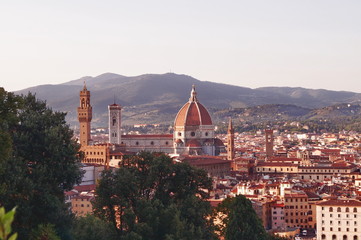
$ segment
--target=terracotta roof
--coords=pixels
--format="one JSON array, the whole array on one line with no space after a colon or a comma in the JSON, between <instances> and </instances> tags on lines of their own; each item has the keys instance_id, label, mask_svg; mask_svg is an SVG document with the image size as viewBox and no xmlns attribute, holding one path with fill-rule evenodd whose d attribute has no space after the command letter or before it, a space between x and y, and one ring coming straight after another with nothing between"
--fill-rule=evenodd
<instances>
[{"instance_id":1,"label":"terracotta roof","mask_svg":"<svg viewBox=\"0 0 361 240\"><path fill-rule=\"evenodd\" d=\"M285 207L284 203L275 203L270 206L274 207Z\"/></svg>"},{"instance_id":2,"label":"terracotta roof","mask_svg":"<svg viewBox=\"0 0 361 240\"><path fill-rule=\"evenodd\" d=\"M361 201L353 200L327 200L329 201L325 201L318 204L316 205L323 206L358 206L356 207L360 206L361 208Z\"/></svg>"},{"instance_id":3,"label":"terracotta roof","mask_svg":"<svg viewBox=\"0 0 361 240\"><path fill-rule=\"evenodd\" d=\"M194 87L193 87L190 100L180 109L175 119L175 121L174 125L177 126L191 126L208 125L212 125L212 121L210 116L208 112L204 106L200 103L198 101L196 97L195 98L196 93Z\"/></svg>"},{"instance_id":4,"label":"terracotta roof","mask_svg":"<svg viewBox=\"0 0 361 240\"><path fill-rule=\"evenodd\" d=\"M187 162L191 165L196 166L208 165L217 164L231 164L231 161L227 160L223 160L222 158L213 156L185 156L182 161Z\"/></svg>"},{"instance_id":5,"label":"terracotta roof","mask_svg":"<svg viewBox=\"0 0 361 240\"><path fill-rule=\"evenodd\" d=\"M120 137L125 139L129 138L168 138L173 139L173 135L171 134L144 134L142 135L123 135Z\"/></svg>"},{"instance_id":6,"label":"terracotta roof","mask_svg":"<svg viewBox=\"0 0 361 240\"><path fill-rule=\"evenodd\" d=\"M78 192L82 192L91 191L96 189L96 185L94 184L90 184L92 185L86 185L74 186L74 189L78 191Z\"/></svg>"},{"instance_id":7,"label":"terracotta roof","mask_svg":"<svg viewBox=\"0 0 361 240\"><path fill-rule=\"evenodd\" d=\"M271 162L278 161L283 161L281 162L286 161L301 161L303 160L299 158L295 158L279 157L275 157L271 158L267 161L273 161Z\"/></svg>"},{"instance_id":8,"label":"terracotta roof","mask_svg":"<svg viewBox=\"0 0 361 240\"><path fill-rule=\"evenodd\" d=\"M279 166L283 167L281 166L288 167L295 167L299 165L291 163L285 162L261 162L263 163L258 163L257 167L262 167L275 166Z\"/></svg>"}]
</instances>

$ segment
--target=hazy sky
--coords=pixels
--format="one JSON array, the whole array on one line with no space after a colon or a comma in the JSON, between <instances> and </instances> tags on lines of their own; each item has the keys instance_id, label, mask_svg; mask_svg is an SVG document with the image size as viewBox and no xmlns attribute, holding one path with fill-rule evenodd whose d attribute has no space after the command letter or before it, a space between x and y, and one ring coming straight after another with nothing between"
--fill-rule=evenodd
<instances>
[{"instance_id":1,"label":"hazy sky","mask_svg":"<svg viewBox=\"0 0 361 240\"><path fill-rule=\"evenodd\" d=\"M59 0L10 1L0 0L0 85L9 91L42 84L57 84L87 76L96 76L106 72L111 72L131 76L147 73L162 73L171 72L193 76L200 80L225 83L253 88L267 86L287 86L361 92L361 0L250 0L246 1L208 0L163 0L126 1L118 0Z\"/></svg>"}]
</instances>

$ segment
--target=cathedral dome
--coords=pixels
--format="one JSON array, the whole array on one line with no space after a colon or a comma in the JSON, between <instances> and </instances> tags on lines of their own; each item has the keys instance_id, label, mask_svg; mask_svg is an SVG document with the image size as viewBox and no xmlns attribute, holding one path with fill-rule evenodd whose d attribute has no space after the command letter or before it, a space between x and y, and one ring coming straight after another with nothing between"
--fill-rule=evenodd
<instances>
[{"instance_id":1,"label":"cathedral dome","mask_svg":"<svg viewBox=\"0 0 361 240\"><path fill-rule=\"evenodd\" d=\"M174 125L177 126L193 126L208 125L212 125L212 121L210 116L208 112L204 106L200 103L198 102L194 85L193 85L191 93L191 96L188 102L181 108L176 117Z\"/></svg>"}]
</instances>

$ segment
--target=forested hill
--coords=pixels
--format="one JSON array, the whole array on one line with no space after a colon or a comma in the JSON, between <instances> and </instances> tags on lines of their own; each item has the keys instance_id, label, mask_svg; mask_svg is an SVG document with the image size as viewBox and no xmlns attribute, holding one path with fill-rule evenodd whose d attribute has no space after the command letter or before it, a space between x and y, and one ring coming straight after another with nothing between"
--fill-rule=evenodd
<instances>
[{"instance_id":1,"label":"forested hill","mask_svg":"<svg viewBox=\"0 0 361 240\"><path fill-rule=\"evenodd\" d=\"M67 121L73 125L77 125L76 112L79 101L79 93L85 81L88 89L91 93L91 103L93 107L93 126L107 126L107 106L115 101L123 106L123 124L146 123L172 123L178 110L188 99L192 84L195 83L199 101L212 112L216 112L222 109L239 109L268 104L280 105L285 104L297 106L297 108L314 109L344 103L361 103L361 94L352 92L307 89L303 88L269 87L254 89L224 84L198 80L190 76L171 73L161 74L148 74L131 77L110 73L106 73L96 77L86 77L56 85L41 85L16 92L25 94L29 91L35 93L38 98L45 100L55 110L68 112Z\"/></svg>"}]
</instances>

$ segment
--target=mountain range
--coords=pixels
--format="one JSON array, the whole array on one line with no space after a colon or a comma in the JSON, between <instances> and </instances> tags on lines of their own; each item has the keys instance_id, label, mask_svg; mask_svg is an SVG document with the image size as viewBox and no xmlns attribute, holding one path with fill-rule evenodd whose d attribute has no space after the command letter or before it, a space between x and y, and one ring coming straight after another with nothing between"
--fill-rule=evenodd
<instances>
[{"instance_id":1,"label":"mountain range","mask_svg":"<svg viewBox=\"0 0 361 240\"><path fill-rule=\"evenodd\" d=\"M91 94L91 103L93 107L92 126L107 126L107 106L115 102L123 106L122 117L123 124L150 123L161 123L172 124L176 114L183 104L188 101L189 95L193 84L195 85L199 100L210 112L220 116L228 114L218 114L223 111L232 111L232 109L260 109L253 107L265 105L280 107L265 108L269 113L272 108L271 117L279 114L278 110L286 108L299 114L324 114L325 110L321 110L326 107L344 103L358 106L361 102L361 93L342 91L333 91L321 89L314 89L283 87L265 87L253 89L237 86L198 80L190 76L172 73L160 74L147 74L131 77L124 76L112 73L105 73L96 77L86 77L56 85L41 85L17 91L17 94L35 93L38 98L46 101L53 110L68 112L67 119L70 125L77 126L77 117L76 110L79 104L79 92L85 83Z\"/></svg>"}]
</instances>

